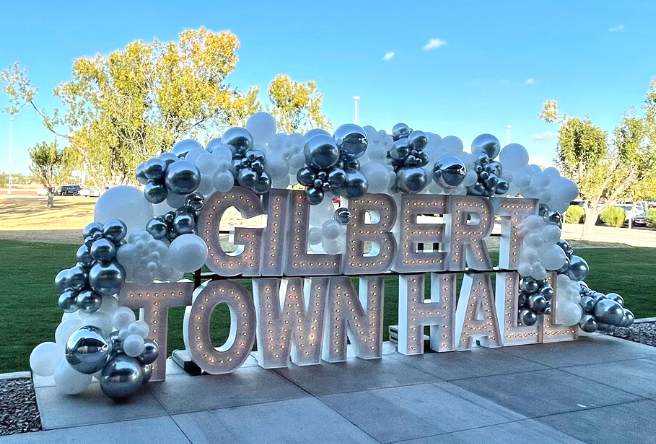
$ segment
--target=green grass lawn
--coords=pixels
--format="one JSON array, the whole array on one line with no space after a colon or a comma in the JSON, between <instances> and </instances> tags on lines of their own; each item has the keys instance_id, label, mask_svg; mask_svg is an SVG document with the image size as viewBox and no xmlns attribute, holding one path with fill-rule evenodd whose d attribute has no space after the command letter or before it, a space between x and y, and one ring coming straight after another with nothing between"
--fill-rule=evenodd
<instances>
[{"instance_id":1,"label":"green grass lawn","mask_svg":"<svg viewBox=\"0 0 656 444\"><path fill-rule=\"evenodd\" d=\"M1 240L0 248L0 372L28 370L29 355L34 346L45 341L53 341L55 329L63 314L57 306L58 294L52 281L59 270L73 266L77 246L71 245L32 243ZM587 260L591 269L587 282L594 289L603 292L618 292L625 298L627 308L633 310L637 318L656 316L656 289L651 285L656 269L656 249L640 248L579 248L575 252ZM397 323L398 278L390 277L386 279L384 323L385 339L390 324ZM182 336L183 307L170 310L169 355L173 349L184 348ZM217 345L226 339L229 327L229 318L226 306L220 306L212 317L212 337ZM243 280L243 284L250 290L250 281Z\"/></svg>"}]
</instances>

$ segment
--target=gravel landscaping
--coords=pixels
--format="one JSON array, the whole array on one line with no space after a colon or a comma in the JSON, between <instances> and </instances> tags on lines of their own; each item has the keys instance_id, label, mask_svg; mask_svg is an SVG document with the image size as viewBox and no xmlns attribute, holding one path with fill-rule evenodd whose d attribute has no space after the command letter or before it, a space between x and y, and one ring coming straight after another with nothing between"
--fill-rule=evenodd
<instances>
[{"instance_id":1,"label":"gravel landscaping","mask_svg":"<svg viewBox=\"0 0 656 444\"><path fill-rule=\"evenodd\" d=\"M41 430L41 425L39 413L37 407L34 388L30 378L20 379L0 380L0 436Z\"/></svg>"},{"instance_id":2,"label":"gravel landscaping","mask_svg":"<svg viewBox=\"0 0 656 444\"><path fill-rule=\"evenodd\" d=\"M617 327L612 333L608 333L612 336L652 346L656 346L656 322L641 322L633 324L631 327Z\"/></svg>"}]
</instances>

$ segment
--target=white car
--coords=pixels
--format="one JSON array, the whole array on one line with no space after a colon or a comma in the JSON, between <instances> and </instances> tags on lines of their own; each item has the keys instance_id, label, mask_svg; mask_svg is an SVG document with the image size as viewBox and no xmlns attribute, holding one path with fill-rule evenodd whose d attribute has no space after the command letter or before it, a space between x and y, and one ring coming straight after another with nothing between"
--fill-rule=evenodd
<instances>
[{"instance_id":1,"label":"white car","mask_svg":"<svg viewBox=\"0 0 656 444\"><path fill-rule=\"evenodd\" d=\"M85 188L80 191L80 196L91 197L99 197L100 194L98 190L96 189L89 188Z\"/></svg>"},{"instance_id":2,"label":"white car","mask_svg":"<svg viewBox=\"0 0 656 444\"><path fill-rule=\"evenodd\" d=\"M44 188L37 190L36 194L40 196L45 196L49 193L48 192L47 188Z\"/></svg>"}]
</instances>

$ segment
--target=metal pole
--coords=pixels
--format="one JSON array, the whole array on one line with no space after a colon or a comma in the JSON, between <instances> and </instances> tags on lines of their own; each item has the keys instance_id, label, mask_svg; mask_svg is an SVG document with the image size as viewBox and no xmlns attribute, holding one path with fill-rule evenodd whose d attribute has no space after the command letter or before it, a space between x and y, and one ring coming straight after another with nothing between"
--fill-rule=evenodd
<instances>
[{"instance_id":1,"label":"metal pole","mask_svg":"<svg viewBox=\"0 0 656 444\"><path fill-rule=\"evenodd\" d=\"M507 125L507 144L510 144L510 131L511 125Z\"/></svg>"},{"instance_id":2,"label":"metal pole","mask_svg":"<svg viewBox=\"0 0 656 444\"><path fill-rule=\"evenodd\" d=\"M6 194L11 194L12 180L11 171L12 155L13 133L13 123L14 119L12 116L10 119L10 131L9 152L9 157L8 178L8 193Z\"/></svg>"},{"instance_id":3,"label":"metal pole","mask_svg":"<svg viewBox=\"0 0 656 444\"><path fill-rule=\"evenodd\" d=\"M355 116L354 123L357 124L358 120L358 100L361 98L358 96L354 96L355 106Z\"/></svg>"}]
</instances>

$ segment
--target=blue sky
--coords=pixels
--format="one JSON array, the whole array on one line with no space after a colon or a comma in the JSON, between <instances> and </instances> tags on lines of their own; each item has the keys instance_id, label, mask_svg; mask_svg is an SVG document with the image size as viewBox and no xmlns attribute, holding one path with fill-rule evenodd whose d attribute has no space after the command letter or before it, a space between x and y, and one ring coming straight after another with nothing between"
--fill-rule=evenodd
<instances>
[{"instance_id":1,"label":"blue sky","mask_svg":"<svg viewBox=\"0 0 656 444\"><path fill-rule=\"evenodd\" d=\"M526 145L533 159L548 164L554 155L555 139L547 137L557 129L536 118L544 100L557 97L561 111L578 116L590 115L594 123L610 132L630 105L641 105L651 77L656 75L656 2L646 1L451 1L325 1L174 2L166 0L144 2L34 1L2 1L0 68L17 61L30 68L32 82L41 89L36 102L47 110L59 104L50 92L58 83L69 79L73 59L85 55L106 54L135 40L173 40L182 29L204 26L216 31L231 29L241 40L240 60L229 82L242 88L258 84L263 86L263 103L267 84L276 74L284 73L299 81L315 80L324 96L324 110L336 126L353 120L353 95L360 95L359 124L388 129L401 120L414 128L462 138L466 146L480 133L492 133L505 143L507 125L512 125L511 140ZM25 172L29 163L27 149L38 141L54 139L42 126L34 111L25 107L14 121L14 157L11 170ZM9 115L0 114L0 171L8 170ZM0 92L0 105L6 106L6 96Z\"/></svg>"}]
</instances>

